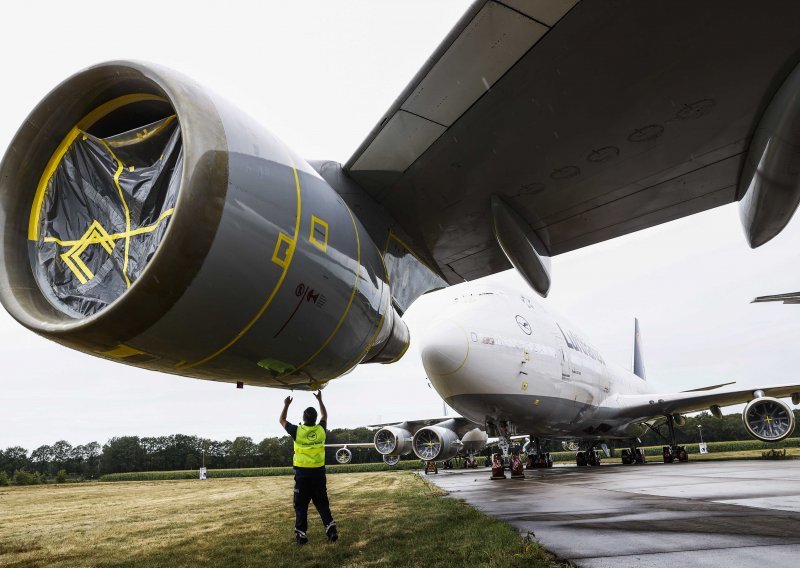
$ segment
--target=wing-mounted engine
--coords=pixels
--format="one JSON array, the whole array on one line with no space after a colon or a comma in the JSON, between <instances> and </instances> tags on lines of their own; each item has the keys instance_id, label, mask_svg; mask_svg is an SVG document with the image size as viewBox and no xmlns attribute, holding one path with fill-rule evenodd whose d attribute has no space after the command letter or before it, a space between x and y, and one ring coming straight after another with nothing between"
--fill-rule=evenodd
<instances>
[{"instance_id":1,"label":"wing-mounted engine","mask_svg":"<svg viewBox=\"0 0 800 568\"><path fill-rule=\"evenodd\" d=\"M349 464L352 459L352 454L351 450L346 447L342 447L337 450L335 454L335 458L338 464Z\"/></svg>"},{"instance_id":2,"label":"wing-mounted engine","mask_svg":"<svg viewBox=\"0 0 800 568\"><path fill-rule=\"evenodd\" d=\"M408 330L393 307L387 274L378 248L345 202L313 168L250 118L184 76L158 66L129 62L110 62L86 69L58 85L32 112L14 138L0 166L0 216L3 240L0 250L0 300L13 317L38 334L80 351L144 368L198 378L300 389L316 388L365 361L393 362L408 348Z\"/></svg>"},{"instance_id":3,"label":"wing-mounted engine","mask_svg":"<svg viewBox=\"0 0 800 568\"><path fill-rule=\"evenodd\" d=\"M384 456L397 456L410 454L412 450L412 433L402 427L394 426L387 426L378 430L374 437L374 444L377 451Z\"/></svg>"},{"instance_id":4,"label":"wing-mounted engine","mask_svg":"<svg viewBox=\"0 0 800 568\"><path fill-rule=\"evenodd\" d=\"M746 405L742 414L744 426L750 435L760 440L768 442L777 442L791 435L795 427L795 419L791 408L784 402L775 398L763 396L752 400Z\"/></svg>"},{"instance_id":5,"label":"wing-mounted engine","mask_svg":"<svg viewBox=\"0 0 800 568\"><path fill-rule=\"evenodd\" d=\"M455 456L462 450L463 445L456 432L446 427L438 425L424 427L420 429L415 433L412 441L414 454L420 459L427 461L446 460Z\"/></svg>"},{"instance_id":6,"label":"wing-mounted engine","mask_svg":"<svg viewBox=\"0 0 800 568\"><path fill-rule=\"evenodd\" d=\"M384 455L383 457L383 461L386 465L391 466L396 466L400 459L400 456L396 455Z\"/></svg>"},{"instance_id":7,"label":"wing-mounted engine","mask_svg":"<svg viewBox=\"0 0 800 568\"><path fill-rule=\"evenodd\" d=\"M465 454L474 454L480 451L486 447L488 440L487 432L477 427L467 432L461 437L462 449Z\"/></svg>"}]
</instances>

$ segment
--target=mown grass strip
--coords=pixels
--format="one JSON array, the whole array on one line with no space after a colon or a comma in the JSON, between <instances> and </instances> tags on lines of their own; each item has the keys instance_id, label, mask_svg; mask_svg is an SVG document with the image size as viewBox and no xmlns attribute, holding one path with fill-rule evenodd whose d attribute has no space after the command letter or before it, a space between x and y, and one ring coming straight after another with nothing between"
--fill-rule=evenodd
<instances>
[{"instance_id":1,"label":"mown grass strip","mask_svg":"<svg viewBox=\"0 0 800 568\"><path fill-rule=\"evenodd\" d=\"M15 568L46 566L53 568L100 566L108 568L194 567L198 566L339 567L396 566L545 567L565 566L534 542L524 540L507 524L487 516L458 500L441 498L442 492L410 472L384 472L329 476L328 492L341 537L335 544L327 544L319 517L311 506L308 545L298 548L293 539L292 479L287 477L220 479L165 482L97 483L2 488L3 529L0 533L0 566Z\"/></svg>"},{"instance_id":2,"label":"mown grass strip","mask_svg":"<svg viewBox=\"0 0 800 568\"><path fill-rule=\"evenodd\" d=\"M108 474L103 475L98 479L105 482L128 481L147 481L193 479L198 478L199 474L198 470L180 470L176 471L135 472ZM391 467L381 462L377 463L349 464L343 465L339 464L326 466L327 474L415 470L422 468L420 460L402 460L395 466ZM208 478L216 478L258 477L271 476L286 476L295 474L292 467L271 467L267 468L249 468L208 470Z\"/></svg>"}]
</instances>

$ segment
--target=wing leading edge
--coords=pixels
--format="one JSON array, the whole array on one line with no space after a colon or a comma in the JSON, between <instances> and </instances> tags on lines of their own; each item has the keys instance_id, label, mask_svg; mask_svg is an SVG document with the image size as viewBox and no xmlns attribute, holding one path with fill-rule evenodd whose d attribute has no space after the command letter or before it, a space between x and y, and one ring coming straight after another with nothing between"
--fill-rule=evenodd
<instances>
[{"instance_id":1,"label":"wing leading edge","mask_svg":"<svg viewBox=\"0 0 800 568\"><path fill-rule=\"evenodd\" d=\"M756 391L763 391L765 396L780 398L790 397L800 392L800 384L787 384L755 388L751 387L746 389L727 389L723 387L709 390L643 395L618 395L605 402L603 406L610 407L610 413L616 418L626 418L635 421L642 421L670 414L680 414L707 410L713 405L722 407L749 402L756 397Z\"/></svg>"}]
</instances>

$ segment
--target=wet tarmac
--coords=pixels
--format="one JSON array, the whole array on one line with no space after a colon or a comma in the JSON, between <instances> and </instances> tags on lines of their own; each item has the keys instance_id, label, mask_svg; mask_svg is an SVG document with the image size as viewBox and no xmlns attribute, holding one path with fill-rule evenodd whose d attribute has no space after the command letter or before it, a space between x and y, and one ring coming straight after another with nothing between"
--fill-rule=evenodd
<instances>
[{"instance_id":1,"label":"wet tarmac","mask_svg":"<svg viewBox=\"0 0 800 568\"><path fill-rule=\"evenodd\" d=\"M445 471L425 477L455 498L461 499L490 515L510 523L524 535L528 533L553 553L578 565L592 568L611 567L713 566L726 568L744 566L800 566L800 461L757 461L753 460L634 465L605 464L598 467L557 466L548 470L526 470L524 480L489 480L489 469Z\"/></svg>"}]
</instances>

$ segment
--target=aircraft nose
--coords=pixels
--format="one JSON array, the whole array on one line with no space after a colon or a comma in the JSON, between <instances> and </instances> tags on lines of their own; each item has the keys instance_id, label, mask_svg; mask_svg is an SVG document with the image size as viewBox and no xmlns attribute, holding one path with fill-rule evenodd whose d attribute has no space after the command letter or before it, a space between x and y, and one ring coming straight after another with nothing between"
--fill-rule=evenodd
<instances>
[{"instance_id":1,"label":"aircraft nose","mask_svg":"<svg viewBox=\"0 0 800 568\"><path fill-rule=\"evenodd\" d=\"M454 374L464 366L469 354L469 342L467 332L458 324L449 320L439 320L431 325L421 342L421 356L424 368L429 376L442 376Z\"/></svg>"}]
</instances>

